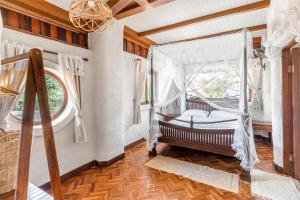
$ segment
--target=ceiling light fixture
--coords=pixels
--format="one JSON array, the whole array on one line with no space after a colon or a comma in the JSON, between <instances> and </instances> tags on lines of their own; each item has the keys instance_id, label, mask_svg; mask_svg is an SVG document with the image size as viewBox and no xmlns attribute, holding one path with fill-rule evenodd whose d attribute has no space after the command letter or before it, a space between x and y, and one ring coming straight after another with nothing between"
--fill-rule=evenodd
<instances>
[{"instance_id":1,"label":"ceiling light fixture","mask_svg":"<svg viewBox=\"0 0 300 200\"><path fill-rule=\"evenodd\" d=\"M74 26L88 32L100 32L104 31L110 27L111 27L114 21L112 11L108 5L104 2L100 0L71 0L70 7L69 17Z\"/></svg>"}]
</instances>

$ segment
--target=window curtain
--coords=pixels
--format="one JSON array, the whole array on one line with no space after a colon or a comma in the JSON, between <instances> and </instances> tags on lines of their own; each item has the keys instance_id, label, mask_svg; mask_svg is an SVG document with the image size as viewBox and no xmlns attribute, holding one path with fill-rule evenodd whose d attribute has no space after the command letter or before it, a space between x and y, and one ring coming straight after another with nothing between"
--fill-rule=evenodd
<instances>
[{"instance_id":1,"label":"window curtain","mask_svg":"<svg viewBox=\"0 0 300 200\"><path fill-rule=\"evenodd\" d=\"M4 87L19 93L21 92L24 86L26 78L27 70L28 60L24 60L26 61L22 61L6 65L1 66L0 75L0 86ZM7 124L6 118L11 111L13 109L18 98L18 96L0 96L0 119L1 127L5 128ZM6 40L1 43L1 58L7 58L11 57L28 52L30 48L23 45L20 45L16 43L12 43Z\"/></svg>"},{"instance_id":2,"label":"window curtain","mask_svg":"<svg viewBox=\"0 0 300 200\"><path fill-rule=\"evenodd\" d=\"M75 133L75 142L78 143L83 143L87 142L87 136L85 127L84 122L83 114L81 108L81 98L80 81L80 77L84 75L83 65L83 61L82 58L83 57L64 54L58 54L58 63L61 67L61 72L62 72L68 93L69 96L73 104L75 111L74 127Z\"/></svg>"},{"instance_id":3,"label":"window curtain","mask_svg":"<svg viewBox=\"0 0 300 200\"><path fill-rule=\"evenodd\" d=\"M137 124L141 123L141 112L140 108L141 100L142 96L145 91L145 85L148 73L149 73L149 62L145 63L144 63L139 59L135 59L134 64L135 62L135 68L136 72L135 77L135 83L134 98L133 102L134 104L134 108L133 113L134 111L133 120L133 124Z\"/></svg>"},{"instance_id":4,"label":"window curtain","mask_svg":"<svg viewBox=\"0 0 300 200\"><path fill-rule=\"evenodd\" d=\"M263 73L263 65L262 60L258 59L256 59L252 61L249 67L250 68L248 71L248 84L250 89L252 89L253 93L253 101L252 105L258 113L259 115L260 120L263 120L263 93L262 89Z\"/></svg>"}]
</instances>

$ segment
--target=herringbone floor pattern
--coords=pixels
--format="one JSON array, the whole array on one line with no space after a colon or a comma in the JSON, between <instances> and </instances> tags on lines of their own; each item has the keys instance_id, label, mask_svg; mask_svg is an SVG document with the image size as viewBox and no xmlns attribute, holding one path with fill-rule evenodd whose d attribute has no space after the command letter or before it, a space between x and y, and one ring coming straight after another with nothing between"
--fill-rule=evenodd
<instances>
[{"instance_id":1,"label":"herringbone floor pattern","mask_svg":"<svg viewBox=\"0 0 300 200\"><path fill-rule=\"evenodd\" d=\"M199 183L180 177L176 175L163 172L143 166L151 157L148 156L145 143L141 143L126 151L126 158L107 168L96 169L90 169L67 181L63 184L65 199L72 200L107 200L111 199L118 200L133 200L137 199L142 200L183 200L188 199L207 200L205 199L213 200L256 199L250 195L250 184L240 180L240 190L239 194L232 193L203 184ZM187 149L160 144L158 148L158 153L166 156L170 156L179 159L235 173L239 173L241 170L239 163L236 159ZM262 162L258 167L272 172L272 148L270 144L261 140L257 140L257 149Z\"/></svg>"}]
</instances>

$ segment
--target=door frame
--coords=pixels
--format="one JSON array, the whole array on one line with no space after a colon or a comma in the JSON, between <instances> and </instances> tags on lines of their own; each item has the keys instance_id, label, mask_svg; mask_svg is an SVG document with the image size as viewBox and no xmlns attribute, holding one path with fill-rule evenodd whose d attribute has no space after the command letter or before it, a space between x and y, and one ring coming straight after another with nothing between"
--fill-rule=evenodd
<instances>
[{"instance_id":1,"label":"door frame","mask_svg":"<svg viewBox=\"0 0 300 200\"><path fill-rule=\"evenodd\" d=\"M298 43L293 39L283 48L282 53L282 90L283 112L283 167L283 172L285 175L294 176L294 164L291 156L294 152L293 141L293 88L292 63L292 48Z\"/></svg>"}]
</instances>

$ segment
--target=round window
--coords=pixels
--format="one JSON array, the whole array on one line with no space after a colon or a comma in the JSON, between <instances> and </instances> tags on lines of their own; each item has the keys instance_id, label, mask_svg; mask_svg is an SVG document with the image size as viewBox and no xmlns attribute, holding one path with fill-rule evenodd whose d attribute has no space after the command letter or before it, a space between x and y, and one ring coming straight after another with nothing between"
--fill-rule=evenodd
<instances>
[{"instance_id":1,"label":"round window","mask_svg":"<svg viewBox=\"0 0 300 200\"><path fill-rule=\"evenodd\" d=\"M47 70L45 70L45 77L47 90L48 94L48 98L50 109L51 116L52 120L56 119L64 110L66 106L67 100L67 92L65 87L61 79L51 72ZM19 121L23 120L22 119L23 106L24 102L24 97L25 91L23 90L20 94L20 95L12 112L11 113L12 116ZM36 96L35 107L34 118L34 122L36 125L41 123L39 108L38 105L37 97Z\"/></svg>"}]
</instances>

